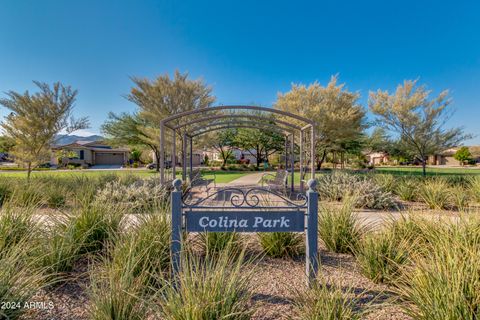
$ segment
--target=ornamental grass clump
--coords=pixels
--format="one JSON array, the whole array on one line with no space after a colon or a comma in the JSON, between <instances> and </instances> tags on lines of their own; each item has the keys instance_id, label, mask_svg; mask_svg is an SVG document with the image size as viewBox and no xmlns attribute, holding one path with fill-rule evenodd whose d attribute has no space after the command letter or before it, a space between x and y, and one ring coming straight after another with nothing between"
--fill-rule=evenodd
<instances>
[{"instance_id":1,"label":"ornamental grass clump","mask_svg":"<svg viewBox=\"0 0 480 320\"><path fill-rule=\"evenodd\" d=\"M320 240L322 241L328 250L338 253L352 253L357 247L359 242L367 230L367 227L361 224L354 212L355 197L345 198L340 207L332 205L324 205L319 208L318 232Z\"/></svg>"},{"instance_id":2,"label":"ornamental grass clump","mask_svg":"<svg viewBox=\"0 0 480 320\"><path fill-rule=\"evenodd\" d=\"M123 207L108 203L103 203L96 202L87 204L71 214L58 214L51 217L52 223L48 226L43 239L43 249L42 251L46 253L43 257L42 262L50 274L57 276L61 279L65 272L69 272L73 270L75 262L87 254L100 254L108 243L113 242L117 239L121 231L121 222L123 215Z\"/></svg>"},{"instance_id":3,"label":"ornamental grass clump","mask_svg":"<svg viewBox=\"0 0 480 320\"><path fill-rule=\"evenodd\" d=\"M350 174L343 172L335 172L321 176L318 180L318 190L320 199L334 201L341 201L345 198L354 196L356 200L355 203L355 207L377 209L388 209L397 207L395 201L391 193L386 191L372 179L368 177Z\"/></svg>"},{"instance_id":4,"label":"ornamental grass clump","mask_svg":"<svg viewBox=\"0 0 480 320\"><path fill-rule=\"evenodd\" d=\"M85 205L68 218L74 233L72 235L75 241L80 244L80 253L95 253L101 251L108 241L115 241L121 229L121 223L123 216L123 206L108 202L104 203L97 201L93 203Z\"/></svg>"},{"instance_id":5,"label":"ornamental grass clump","mask_svg":"<svg viewBox=\"0 0 480 320\"><path fill-rule=\"evenodd\" d=\"M315 283L312 287L305 290L296 292L294 300L293 319L304 320L318 320L331 319L340 320L361 319L361 314L357 311L355 306L358 301L351 297L354 295L352 287L344 291L340 286L334 285L329 285L323 280Z\"/></svg>"},{"instance_id":6,"label":"ornamental grass clump","mask_svg":"<svg viewBox=\"0 0 480 320\"><path fill-rule=\"evenodd\" d=\"M92 319L146 319L149 308L149 301L156 291L160 290L170 273L170 222L164 212L160 212L141 218L138 224L120 238L115 245L109 246L108 254L101 259L101 265L91 271L91 284L89 294L91 302L89 310Z\"/></svg>"},{"instance_id":7,"label":"ornamental grass clump","mask_svg":"<svg viewBox=\"0 0 480 320\"><path fill-rule=\"evenodd\" d=\"M0 253L0 300L1 304L0 313L0 319L19 319L26 310L29 310L25 306L38 291L47 284L43 270L37 267L37 262L34 258L30 257L32 249L35 252L35 244L30 241L24 239L12 245Z\"/></svg>"},{"instance_id":8,"label":"ornamental grass clump","mask_svg":"<svg viewBox=\"0 0 480 320\"><path fill-rule=\"evenodd\" d=\"M31 242L32 246L37 242L37 237L39 234L39 227L33 215L35 207L14 207L7 203L0 212L0 255L9 248L25 240Z\"/></svg>"},{"instance_id":9,"label":"ornamental grass clump","mask_svg":"<svg viewBox=\"0 0 480 320\"><path fill-rule=\"evenodd\" d=\"M304 252L304 242L301 234L297 233L289 232L272 232L270 233L258 233L259 240L264 253L268 256L274 258L283 258L296 257Z\"/></svg>"},{"instance_id":10,"label":"ornamental grass clump","mask_svg":"<svg viewBox=\"0 0 480 320\"><path fill-rule=\"evenodd\" d=\"M442 319L465 319L475 320L480 318L480 223L478 218L465 218L458 223L447 225L439 231L428 235L432 238L426 245L425 251L429 254L418 254L411 256L412 266L406 269L401 279L397 282L398 292L404 302L402 306L406 314L415 319L427 320Z\"/></svg>"},{"instance_id":11,"label":"ornamental grass clump","mask_svg":"<svg viewBox=\"0 0 480 320\"><path fill-rule=\"evenodd\" d=\"M464 188L463 186L457 185L458 186L453 186L449 188L450 196L449 198L450 202L450 207L453 209L460 211L464 211L468 210L470 203L471 199L471 195L469 191Z\"/></svg>"},{"instance_id":12,"label":"ornamental grass clump","mask_svg":"<svg viewBox=\"0 0 480 320\"><path fill-rule=\"evenodd\" d=\"M480 176L474 176L470 177L468 186L471 191L473 199L478 203L480 203Z\"/></svg>"},{"instance_id":13,"label":"ornamental grass clump","mask_svg":"<svg viewBox=\"0 0 480 320\"><path fill-rule=\"evenodd\" d=\"M244 258L244 252L237 254L224 250L217 255L201 257L191 252L183 252L182 257L182 269L173 282L166 285L158 298L156 307L161 319L170 320L196 319L200 320L217 319L245 320L250 319L254 311L251 305L252 294L251 281L256 268L251 261Z\"/></svg>"},{"instance_id":14,"label":"ornamental grass clump","mask_svg":"<svg viewBox=\"0 0 480 320\"><path fill-rule=\"evenodd\" d=\"M225 250L231 250L241 252L242 248L242 239L239 233L233 232L204 232L199 234L199 245L201 249L205 254L210 255L215 255Z\"/></svg>"},{"instance_id":15,"label":"ornamental grass clump","mask_svg":"<svg viewBox=\"0 0 480 320\"><path fill-rule=\"evenodd\" d=\"M420 182L412 177L407 177L399 180L396 185L394 191L397 196L402 200L407 201L415 201L418 199L419 187Z\"/></svg>"},{"instance_id":16,"label":"ornamental grass clump","mask_svg":"<svg viewBox=\"0 0 480 320\"><path fill-rule=\"evenodd\" d=\"M411 244L410 239L406 239L399 237L391 230L386 230L378 233L372 233L365 237L360 243L358 247L355 251L355 256L363 274L376 283L394 283L400 272L401 267L407 263L409 250Z\"/></svg>"},{"instance_id":17,"label":"ornamental grass clump","mask_svg":"<svg viewBox=\"0 0 480 320\"><path fill-rule=\"evenodd\" d=\"M373 181L383 189L384 191L392 193L394 192L397 181L397 180L394 175L390 174L374 174L373 177Z\"/></svg>"},{"instance_id":18,"label":"ornamental grass clump","mask_svg":"<svg viewBox=\"0 0 480 320\"><path fill-rule=\"evenodd\" d=\"M436 209L440 210L444 209L448 209L450 205L450 193L449 184L443 179L431 179L426 181L420 186L420 190L419 194L420 198L423 202L427 204L430 209Z\"/></svg>"}]
</instances>

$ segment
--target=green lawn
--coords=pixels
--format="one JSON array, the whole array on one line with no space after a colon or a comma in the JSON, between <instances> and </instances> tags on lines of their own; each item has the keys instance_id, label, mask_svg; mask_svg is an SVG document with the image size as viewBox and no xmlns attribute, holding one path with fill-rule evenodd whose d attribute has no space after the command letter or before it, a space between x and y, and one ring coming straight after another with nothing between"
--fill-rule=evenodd
<instances>
[{"instance_id":1,"label":"green lawn","mask_svg":"<svg viewBox=\"0 0 480 320\"><path fill-rule=\"evenodd\" d=\"M428 176L429 175L480 175L480 168L449 168L427 167L426 171ZM397 175L422 175L422 167L378 167L374 170L379 173L387 173Z\"/></svg>"},{"instance_id":2,"label":"green lawn","mask_svg":"<svg viewBox=\"0 0 480 320\"><path fill-rule=\"evenodd\" d=\"M32 177L51 176L59 177L86 176L92 177L111 174L126 175L130 174L147 178L160 175L158 173L152 170L91 170L85 169L87 170L58 171L54 170L34 171L32 173ZM216 181L218 183L226 183L253 172L237 172L215 171ZM26 171L5 171L0 171L0 177L26 178ZM207 171L203 175L204 178L209 179L215 178L213 172ZM177 177L181 179L181 172L177 172Z\"/></svg>"}]
</instances>

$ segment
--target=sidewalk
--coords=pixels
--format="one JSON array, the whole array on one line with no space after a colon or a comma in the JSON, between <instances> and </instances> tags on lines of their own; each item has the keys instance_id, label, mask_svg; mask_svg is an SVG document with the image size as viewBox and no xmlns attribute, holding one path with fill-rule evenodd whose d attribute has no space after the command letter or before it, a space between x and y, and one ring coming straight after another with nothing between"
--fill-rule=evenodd
<instances>
[{"instance_id":1,"label":"sidewalk","mask_svg":"<svg viewBox=\"0 0 480 320\"><path fill-rule=\"evenodd\" d=\"M217 186L246 186L257 185L260 181L264 173L265 172L257 172L255 173L251 173L229 182L230 183L217 183Z\"/></svg>"}]
</instances>

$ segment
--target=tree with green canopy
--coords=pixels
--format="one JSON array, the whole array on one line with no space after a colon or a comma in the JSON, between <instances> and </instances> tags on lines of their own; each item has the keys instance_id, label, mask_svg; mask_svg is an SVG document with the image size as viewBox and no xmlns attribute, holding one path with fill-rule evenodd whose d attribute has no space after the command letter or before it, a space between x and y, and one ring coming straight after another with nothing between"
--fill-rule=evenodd
<instances>
[{"instance_id":1,"label":"tree with green canopy","mask_svg":"<svg viewBox=\"0 0 480 320\"><path fill-rule=\"evenodd\" d=\"M34 81L39 90L37 93L31 94L27 91L20 93L13 91L6 92L7 98L0 99L0 103L11 112L5 118L1 125L6 135L14 141L14 145L11 152L16 161L26 166L27 170L27 178L30 179L32 169L39 164L48 160L51 155L50 149L59 133L64 132L71 133L80 129L84 129L88 127L88 118L75 119L72 115L75 103L77 92L69 86L65 86L59 82L54 83L52 87L45 83Z\"/></svg>"},{"instance_id":2,"label":"tree with green canopy","mask_svg":"<svg viewBox=\"0 0 480 320\"><path fill-rule=\"evenodd\" d=\"M239 148L256 158L256 162L257 169L264 160L268 161L269 156L273 154L284 150L285 136L277 131L268 129L263 129L239 128L235 137L234 144Z\"/></svg>"},{"instance_id":3,"label":"tree with green canopy","mask_svg":"<svg viewBox=\"0 0 480 320\"><path fill-rule=\"evenodd\" d=\"M235 139L237 134L237 130L232 128L221 130L214 133L207 141L208 145L218 152L222 160L222 167L226 166L228 160L233 156L233 152L235 145Z\"/></svg>"},{"instance_id":4,"label":"tree with green canopy","mask_svg":"<svg viewBox=\"0 0 480 320\"><path fill-rule=\"evenodd\" d=\"M316 133L316 154L317 168L320 169L328 152L342 153L347 152L345 146L355 146L354 141L358 141L362 139L363 131L366 127L365 120L365 110L358 102L359 94L351 92L346 89L344 84L338 84L338 76L332 76L330 82L325 87L316 82L308 86L297 84L293 84L291 90L286 93L279 93L277 100L275 104L275 108L302 116L315 122Z\"/></svg>"},{"instance_id":5,"label":"tree with green canopy","mask_svg":"<svg viewBox=\"0 0 480 320\"><path fill-rule=\"evenodd\" d=\"M464 146L459 149L458 149L454 155L454 158L458 161L459 161L462 166L466 163L472 159L472 155L468 147Z\"/></svg>"},{"instance_id":6,"label":"tree with green canopy","mask_svg":"<svg viewBox=\"0 0 480 320\"><path fill-rule=\"evenodd\" d=\"M158 130L153 128L148 122L136 113L132 114L124 113L117 114L110 112L107 119L101 128L102 131L112 143L118 145L141 146L149 148L155 156L157 164L159 163L159 141Z\"/></svg>"},{"instance_id":7,"label":"tree with green canopy","mask_svg":"<svg viewBox=\"0 0 480 320\"><path fill-rule=\"evenodd\" d=\"M425 86L417 86L417 81L407 80L403 84L398 86L395 93L391 94L387 91L370 92L369 103L369 107L372 113L377 116L376 122L378 126L382 127L391 132L398 134L403 144L407 147L410 152L414 153L416 158L421 162L423 175L426 176L426 169L427 159L429 155L436 154L459 144L464 140L471 136L464 133L463 129L459 127L446 129L445 126L452 114L450 108L451 100L448 96L448 90L442 92L436 97L430 98L431 91L428 91Z\"/></svg>"},{"instance_id":8,"label":"tree with green canopy","mask_svg":"<svg viewBox=\"0 0 480 320\"><path fill-rule=\"evenodd\" d=\"M188 74L182 74L176 71L172 79L168 74L160 76L153 80L143 78L133 77L134 86L126 97L126 99L136 104L138 109L134 115L124 114L117 115L112 114L102 128L109 138L125 144L142 145L149 147L154 152L158 171L160 163L160 148L159 144L160 128L160 121L165 118L172 115L183 112L197 109L210 107L215 102L215 97L211 93L211 88L206 85L202 80L192 80L188 79ZM166 142L165 147L169 150L168 145L172 143L172 137L166 136ZM182 134L182 130L178 130L176 134Z\"/></svg>"}]
</instances>

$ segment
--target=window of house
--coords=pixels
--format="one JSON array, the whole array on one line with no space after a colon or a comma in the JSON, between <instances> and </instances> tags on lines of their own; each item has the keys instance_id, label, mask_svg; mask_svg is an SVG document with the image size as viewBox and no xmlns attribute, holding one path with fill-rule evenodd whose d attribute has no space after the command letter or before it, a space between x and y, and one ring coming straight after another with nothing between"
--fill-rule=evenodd
<instances>
[{"instance_id":1,"label":"window of house","mask_svg":"<svg viewBox=\"0 0 480 320\"><path fill-rule=\"evenodd\" d=\"M79 152L79 156L80 160L84 160L84 150L80 150Z\"/></svg>"}]
</instances>

